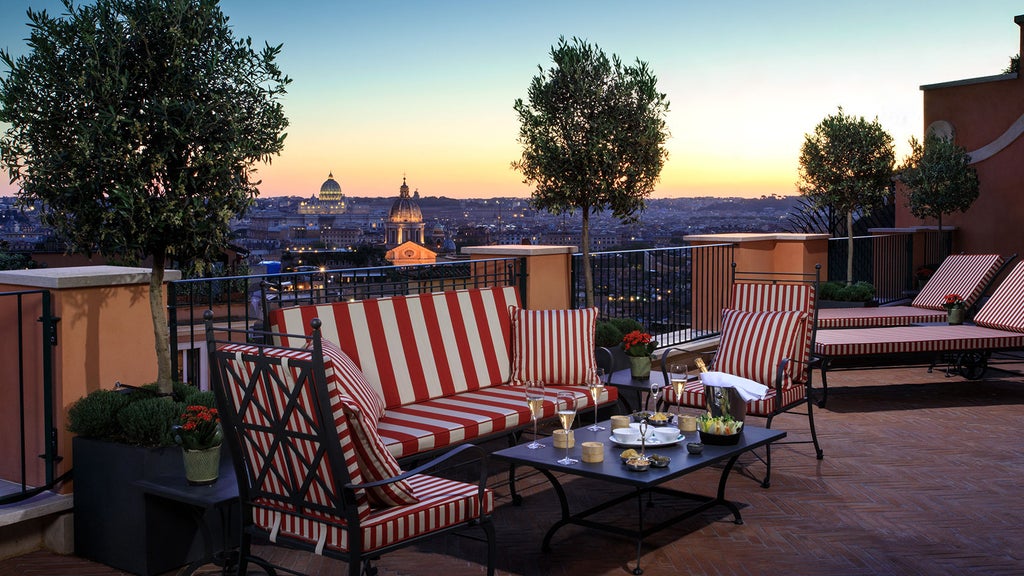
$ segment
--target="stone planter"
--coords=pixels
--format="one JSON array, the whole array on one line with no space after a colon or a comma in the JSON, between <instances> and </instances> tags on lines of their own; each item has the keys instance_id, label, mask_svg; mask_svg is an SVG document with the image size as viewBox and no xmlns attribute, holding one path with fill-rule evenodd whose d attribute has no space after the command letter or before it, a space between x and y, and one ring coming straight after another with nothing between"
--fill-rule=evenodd
<instances>
[{"instance_id":1,"label":"stone planter","mask_svg":"<svg viewBox=\"0 0 1024 576\"><path fill-rule=\"evenodd\" d=\"M963 324L965 317L965 310L962 308L953 308L948 310L948 325L959 325Z\"/></svg>"}]
</instances>

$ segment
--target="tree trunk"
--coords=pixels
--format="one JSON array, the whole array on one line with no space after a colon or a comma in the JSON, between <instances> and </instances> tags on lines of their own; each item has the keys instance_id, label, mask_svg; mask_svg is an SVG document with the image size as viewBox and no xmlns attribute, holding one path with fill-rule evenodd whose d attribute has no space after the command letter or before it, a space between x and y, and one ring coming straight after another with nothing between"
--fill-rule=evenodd
<instances>
[{"instance_id":1,"label":"tree trunk","mask_svg":"<svg viewBox=\"0 0 1024 576\"><path fill-rule=\"evenodd\" d=\"M152 266L149 297L155 341L155 347L158 371L157 382L160 393L170 394L173 390L172 385L169 343L169 332L163 290L166 255L165 251L159 250L154 253Z\"/></svg>"},{"instance_id":2,"label":"tree trunk","mask_svg":"<svg viewBox=\"0 0 1024 576\"><path fill-rule=\"evenodd\" d=\"M582 217L581 237L583 260L582 265L584 277L586 303L586 307L590 308L594 306L594 296L590 249L589 225L590 211L589 207L584 207Z\"/></svg>"},{"instance_id":3,"label":"tree trunk","mask_svg":"<svg viewBox=\"0 0 1024 576\"><path fill-rule=\"evenodd\" d=\"M846 284L850 286L853 282L854 243L853 220L853 210L847 212L846 217L846 223L848 240L847 245L848 250L847 263L847 273Z\"/></svg>"}]
</instances>

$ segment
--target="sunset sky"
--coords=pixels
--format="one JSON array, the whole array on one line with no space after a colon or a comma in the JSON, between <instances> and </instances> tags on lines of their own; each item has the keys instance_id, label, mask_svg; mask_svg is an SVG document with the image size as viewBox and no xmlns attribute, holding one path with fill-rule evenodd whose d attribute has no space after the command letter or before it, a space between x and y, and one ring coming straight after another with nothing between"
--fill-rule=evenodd
<instances>
[{"instance_id":1,"label":"sunset sky","mask_svg":"<svg viewBox=\"0 0 1024 576\"><path fill-rule=\"evenodd\" d=\"M668 159L654 197L794 195L799 150L805 134L840 105L848 113L878 119L896 141L898 160L908 153L907 138L923 133L920 85L999 74L1019 48L1021 31L1012 18L1024 11L1019 1L873 0L824 2L800 1L687 1L522 0L518 2L475 0L385 1L221 0L238 36L251 36L257 45L284 43L280 66L293 80L284 101L290 124L283 154L259 169L262 195L311 195L332 171L347 196L394 196L405 174L411 187L425 196L472 197L529 196L531 190L509 164L521 155L513 100L523 97L539 66L550 67L550 49L560 36L583 38L627 62L645 60L658 77L658 88L670 98ZM56 0L6 0L0 4L0 48L23 54L28 33L25 12L29 6L59 14L62 8ZM0 195L13 194L7 174L1 174Z\"/></svg>"}]
</instances>

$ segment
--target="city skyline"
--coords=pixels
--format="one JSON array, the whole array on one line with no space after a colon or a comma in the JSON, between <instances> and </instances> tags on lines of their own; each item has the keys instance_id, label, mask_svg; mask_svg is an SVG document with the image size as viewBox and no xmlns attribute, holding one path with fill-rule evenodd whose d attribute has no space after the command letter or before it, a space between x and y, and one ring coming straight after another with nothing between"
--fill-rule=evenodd
<instances>
[{"instance_id":1,"label":"city skyline","mask_svg":"<svg viewBox=\"0 0 1024 576\"><path fill-rule=\"evenodd\" d=\"M1004 0L981 3L868 1L855 3L763 2L706 3L657 1L628 5L607 1L497 3L468 1L339 3L318 1L221 0L238 37L251 36L255 45L284 43L279 65L294 80L283 102L290 124L283 154L259 169L261 196L311 196L332 172L346 196L397 196L403 177L422 195L459 198L528 197L531 190L509 166L521 153L513 101L524 97L531 78L551 65L549 53L559 36L583 38L628 63L638 59L648 62L670 101L668 159L653 197L795 195L797 160L804 135L841 105L846 113L878 120L894 139L899 161L908 153L907 138L922 135L921 85L1000 74L1019 47L1019 29L1012 20L1021 7ZM0 47L17 55L26 52L28 6L58 14L64 9L57 0L4 2L0 9ZM14 193L5 173L0 176L0 195Z\"/></svg>"}]
</instances>

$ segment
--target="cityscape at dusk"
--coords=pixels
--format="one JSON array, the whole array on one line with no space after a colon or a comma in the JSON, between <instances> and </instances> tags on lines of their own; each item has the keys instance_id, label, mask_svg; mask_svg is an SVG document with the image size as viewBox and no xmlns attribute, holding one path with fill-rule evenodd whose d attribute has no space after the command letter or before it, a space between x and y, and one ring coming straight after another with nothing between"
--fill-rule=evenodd
<instances>
[{"instance_id":1,"label":"cityscape at dusk","mask_svg":"<svg viewBox=\"0 0 1024 576\"><path fill-rule=\"evenodd\" d=\"M560 36L584 38L629 64L638 58L649 63L670 101L668 159L653 197L794 195L799 149L805 134L840 105L846 113L878 119L895 140L898 160L908 153L907 139L923 132L920 85L1000 74L1018 49L1013 20L1020 3L1001 0L978 3L908 1L847 3L650 1L639 3L584 1L498 3L466 0L357 2L226 0L220 2L240 37L251 36L256 45L284 43L280 66L293 80L284 101L290 124L283 154L259 169L261 196L310 196L331 172L347 196L393 197L404 174L421 195L460 198L528 197L531 190L509 165L521 155L513 100L525 97L530 78L551 65L549 52ZM0 47L16 55L26 52L28 6L58 15L63 9L58 0L19 0L0 4ZM15 193L5 173L0 176L0 196Z\"/></svg>"}]
</instances>

